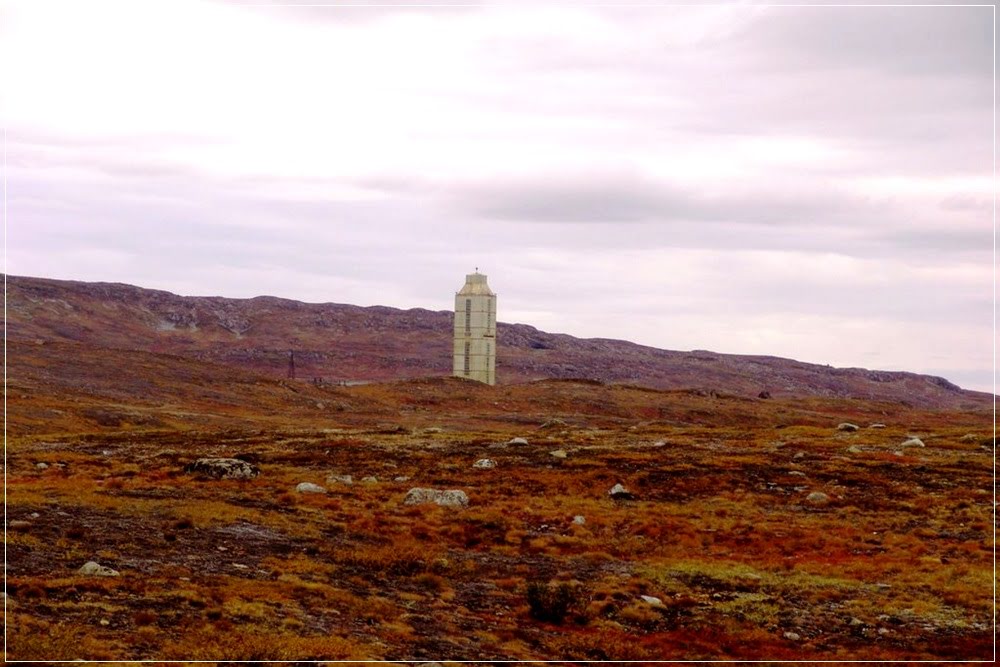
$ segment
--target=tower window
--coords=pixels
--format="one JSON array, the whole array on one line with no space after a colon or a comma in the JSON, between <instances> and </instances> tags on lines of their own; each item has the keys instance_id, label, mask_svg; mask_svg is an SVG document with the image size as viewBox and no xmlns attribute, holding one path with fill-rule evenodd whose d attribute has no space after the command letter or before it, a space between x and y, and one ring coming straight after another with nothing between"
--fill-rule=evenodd
<instances>
[{"instance_id":1,"label":"tower window","mask_svg":"<svg viewBox=\"0 0 1000 667\"><path fill-rule=\"evenodd\" d=\"M471 299L466 299L465 307L465 335L471 335Z\"/></svg>"},{"instance_id":2,"label":"tower window","mask_svg":"<svg viewBox=\"0 0 1000 667\"><path fill-rule=\"evenodd\" d=\"M464 345L464 374L469 377L470 374L470 343L466 342Z\"/></svg>"}]
</instances>

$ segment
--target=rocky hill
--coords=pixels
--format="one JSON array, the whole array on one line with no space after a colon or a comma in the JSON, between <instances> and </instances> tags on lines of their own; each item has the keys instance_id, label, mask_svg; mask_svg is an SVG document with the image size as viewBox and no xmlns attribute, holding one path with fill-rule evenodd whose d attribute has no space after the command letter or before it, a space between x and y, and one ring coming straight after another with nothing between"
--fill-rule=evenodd
<instances>
[{"instance_id":1,"label":"rocky hill","mask_svg":"<svg viewBox=\"0 0 1000 667\"><path fill-rule=\"evenodd\" d=\"M89 347L168 354L230 366L276 378L285 377L289 350L294 350L298 380L321 378L326 383L397 379L449 375L450 368L452 314L448 311L404 310L380 306L366 307L333 303L313 304L267 296L245 299L184 296L122 284L80 282L8 276L7 330L10 340L19 343L78 343L81 351ZM581 378L667 389L689 389L754 398L766 391L771 397L837 397L896 402L917 407L979 410L990 406L991 395L961 389L943 378L909 373L831 367L766 356L731 355L705 351L669 351L618 340L581 338L544 332L527 324L498 324L498 380L504 384L547 378Z\"/></svg>"}]
</instances>

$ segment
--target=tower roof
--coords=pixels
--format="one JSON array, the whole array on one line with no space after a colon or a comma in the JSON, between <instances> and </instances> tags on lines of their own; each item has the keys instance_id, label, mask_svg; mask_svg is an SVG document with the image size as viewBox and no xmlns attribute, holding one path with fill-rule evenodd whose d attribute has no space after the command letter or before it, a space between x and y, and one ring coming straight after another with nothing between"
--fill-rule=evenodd
<instances>
[{"instance_id":1,"label":"tower roof","mask_svg":"<svg viewBox=\"0 0 1000 667\"><path fill-rule=\"evenodd\" d=\"M494 292L491 291L487 283L487 276L478 272L467 274L465 284L457 294L460 296L471 296L475 295L490 296L495 296Z\"/></svg>"}]
</instances>

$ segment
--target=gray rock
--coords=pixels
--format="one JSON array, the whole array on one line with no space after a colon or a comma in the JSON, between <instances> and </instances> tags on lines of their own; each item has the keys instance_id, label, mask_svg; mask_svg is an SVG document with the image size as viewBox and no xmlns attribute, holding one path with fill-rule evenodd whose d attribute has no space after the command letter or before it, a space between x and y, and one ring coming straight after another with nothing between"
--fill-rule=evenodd
<instances>
[{"instance_id":1,"label":"gray rock","mask_svg":"<svg viewBox=\"0 0 1000 667\"><path fill-rule=\"evenodd\" d=\"M350 475L341 475L331 474L326 477L326 482L329 484L341 484L349 486L353 484L353 477Z\"/></svg>"},{"instance_id":2,"label":"gray rock","mask_svg":"<svg viewBox=\"0 0 1000 667\"><path fill-rule=\"evenodd\" d=\"M549 452L550 456L561 459L567 458L567 452L562 449L557 449Z\"/></svg>"},{"instance_id":3,"label":"gray rock","mask_svg":"<svg viewBox=\"0 0 1000 667\"><path fill-rule=\"evenodd\" d=\"M847 449L847 452L853 454L859 454L863 453L863 451L860 447L852 445L852 446Z\"/></svg>"},{"instance_id":4,"label":"gray rock","mask_svg":"<svg viewBox=\"0 0 1000 667\"><path fill-rule=\"evenodd\" d=\"M557 418L552 419L548 420L541 425L538 429L548 429L556 427L564 427L567 425L565 421L561 419Z\"/></svg>"},{"instance_id":5,"label":"gray rock","mask_svg":"<svg viewBox=\"0 0 1000 667\"><path fill-rule=\"evenodd\" d=\"M801 471L793 470L786 473L791 476L806 477L806 473L805 473Z\"/></svg>"},{"instance_id":6,"label":"gray rock","mask_svg":"<svg viewBox=\"0 0 1000 667\"><path fill-rule=\"evenodd\" d=\"M39 462L35 464L36 469L43 470L50 468L48 464L44 462Z\"/></svg>"},{"instance_id":7,"label":"gray rock","mask_svg":"<svg viewBox=\"0 0 1000 667\"><path fill-rule=\"evenodd\" d=\"M586 520L583 515L575 515L573 518L572 523L576 525L586 525Z\"/></svg>"},{"instance_id":8,"label":"gray rock","mask_svg":"<svg viewBox=\"0 0 1000 667\"><path fill-rule=\"evenodd\" d=\"M871 423L868 428L871 429L882 429L886 428L886 425L882 423Z\"/></svg>"},{"instance_id":9,"label":"gray rock","mask_svg":"<svg viewBox=\"0 0 1000 667\"><path fill-rule=\"evenodd\" d=\"M404 505L414 505L432 503L447 507L467 507L470 501L464 491L458 490L441 490L415 487L409 490L404 499Z\"/></svg>"},{"instance_id":10,"label":"gray rock","mask_svg":"<svg viewBox=\"0 0 1000 667\"><path fill-rule=\"evenodd\" d=\"M612 498L618 500L629 500L634 499L634 495L627 491L621 483L617 483L609 490L608 495Z\"/></svg>"},{"instance_id":11,"label":"gray rock","mask_svg":"<svg viewBox=\"0 0 1000 667\"><path fill-rule=\"evenodd\" d=\"M301 482L295 488L296 492L301 493L307 493L324 494L328 491L323 487L309 482Z\"/></svg>"},{"instance_id":12,"label":"gray rock","mask_svg":"<svg viewBox=\"0 0 1000 667\"><path fill-rule=\"evenodd\" d=\"M836 427L838 431L851 432L859 431L859 427L854 424L845 422L840 424Z\"/></svg>"},{"instance_id":13,"label":"gray rock","mask_svg":"<svg viewBox=\"0 0 1000 667\"><path fill-rule=\"evenodd\" d=\"M183 468L186 473L194 474L217 479L252 479L259 475L260 471L257 467L245 461L229 458L201 458Z\"/></svg>"},{"instance_id":14,"label":"gray rock","mask_svg":"<svg viewBox=\"0 0 1000 667\"><path fill-rule=\"evenodd\" d=\"M522 437L515 437L508 441L507 444L512 445L527 445L528 441Z\"/></svg>"},{"instance_id":15,"label":"gray rock","mask_svg":"<svg viewBox=\"0 0 1000 667\"><path fill-rule=\"evenodd\" d=\"M366 476L361 479L361 483L370 484L376 484L380 480L375 476Z\"/></svg>"},{"instance_id":16,"label":"gray rock","mask_svg":"<svg viewBox=\"0 0 1000 667\"><path fill-rule=\"evenodd\" d=\"M916 447L922 448L925 447L924 442L920 439L916 437L911 437L900 445L901 448Z\"/></svg>"},{"instance_id":17,"label":"gray rock","mask_svg":"<svg viewBox=\"0 0 1000 667\"><path fill-rule=\"evenodd\" d=\"M829 501L829 497L827 494L820 492L812 492L807 496L806 500L812 504L817 505L826 505Z\"/></svg>"},{"instance_id":18,"label":"gray rock","mask_svg":"<svg viewBox=\"0 0 1000 667\"><path fill-rule=\"evenodd\" d=\"M405 482L409 480L409 476L396 476L393 481L396 482Z\"/></svg>"},{"instance_id":19,"label":"gray rock","mask_svg":"<svg viewBox=\"0 0 1000 667\"><path fill-rule=\"evenodd\" d=\"M794 632L790 631L785 631L783 637L791 641L798 641L801 639L800 635Z\"/></svg>"},{"instance_id":20,"label":"gray rock","mask_svg":"<svg viewBox=\"0 0 1000 667\"><path fill-rule=\"evenodd\" d=\"M86 576L116 577L121 575L118 571L105 566L103 566L93 561L89 561L79 568L78 574Z\"/></svg>"},{"instance_id":21,"label":"gray rock","mask_svg":"<svg viewBox=\"0 0 1000 667\"><path fill-rule=\"evenodd\" d=\"M972 433L967 433L960 438L959 441L965 443L976 442L980 439L978 436Z\"/></svg>"},{"instance_id":22,"label":"gray rock","mask_svg":"<svg viewBox=\"0 0 1000 667\"><path fill-rule=\"evenodd\" d=\"M473 465L474 468L483 469L491 469L496 467L496 463L493 459L484 458L476 461Z\"/></svg>"},{"instance_id":23,"label":"gray rock","mask_svg":"<svg viewBox=\"0 0 1000 667\"><path fill-rule=\"evenodd\" d=\"M645 602L651 605L656 606L662 606L663 604L661 599L655 596L641 595L640 598Z\"/></svg>"},{"instance_id":24,"label":"gray rock","mask_svg":"<svg viewBox=\"0 0 1000 667\"><path fill-rule=\"evenodd\" d=\"M22 520L12 520L8 523L8 527L13 530L23 530L31 527L32 524L28 521Z\"/></svg>"},{"instance_id":25,"label":"gray rock","mask_svg":"<svg viewBox=\"0 0 1000 667\"><path fill-rule=\"evenodd\" d=\"M795 454L792 458L794 459L792 460L797 460L801 459L805 457L805 453L800 451L795 453Z\"/></svg>"}]
</instances>

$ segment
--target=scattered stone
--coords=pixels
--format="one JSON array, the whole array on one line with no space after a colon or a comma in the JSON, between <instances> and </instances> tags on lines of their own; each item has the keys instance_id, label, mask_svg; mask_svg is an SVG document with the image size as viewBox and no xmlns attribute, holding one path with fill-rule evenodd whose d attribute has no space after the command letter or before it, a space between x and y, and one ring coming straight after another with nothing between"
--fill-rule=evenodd
<instances>
[{"instance_id":1,"label":"scattered stone","mask_svg":"<svg viewBox=\"0 0 1000 667\"><path fill-rule=\"evenodd\" d=\"M29 518L33 519L37 519L40 518L41 515L37 512L32 512L29 516Z\"/></svg>"},{"instance_id":2,"label":"scattered stone","mask_svg":"<svg viewBox=\"0 0 1000 667\"><path fill-rule=\"evenodd\" d=\"M562 449L557 449L549 452L550 456L561 459L567 458L567 452Z\"/></svg>"},{"instance_id":3,"label":"scattered stone","mask_svg":"<svg viewBox=\"0 0 1000 667\"><path fill-rule=\"evenodd\" d=\"M645 602L651 605L656 606L662 606L663 604L661 599L655 596L641 595L640 598Z\"/></svg>"},{"instance_id":4,"label":"scattered stone","mask_svg":"<svg viewBox=\"0 0 1000 667\"><path fill-rule=\"evenodd\" d=\"M849 625L857 627L858 626L862 626L866 624L861 620L855 617L851 617L849 621Z\"/></svg>"},{"instance_id":5,"label":"scattered stone","mask_svg":"<svg viewBox=\"0 0 1000 667\"><path fill-rule=\"evenodd\" d=\"M36 463L35 467L40 470L44 470L48 468L49 466L47 463L43 462L39 462L37 463Z\"/></svg>"},{"instance_id":6,"label":"scattered stone","mask_svg":"<svg viewBox=\"0 0 1000 667\"><path fill-rule=\"evenodd\" d=\"M324 487L308 482L301 482L295 488L296 492L301 493L307 493L324 494L328 491Z\"/></svg>"},{"instance_id":7,"label":"scattered stone","mask_svg":"<svg viewBox=\"0 0 1000 667\"><path fill-rule=\"evenodd\" d=\"M906 455L903 451L899 450L895 450L893 453L894 455L898 457L902 457Z\"/></svg>"},{"instance_id":8,"label":"scattered stone","mask_svg":"<svg viewBox=\"0 0 1000 667\"><path fill-rule=\"evenodd\" d=\"M789 471L787 474L791 476L806 477L806 473L805 473L801 471L793 470L794 471Z\"/></svg>"},{"instance_id":9,"label":"scattered stone","mask_svg":"<svg viewBox=\"0 0 1000 667\"><path fill-rule=\"evenodd\" d=\"M8 527L13 530L23 530L28 528L32 525L29 521L21 520L12 520L8 523Z\"/></svg>"},{"instance_id":10,"label":"scattered stone","mask_svg":"<svg viewBox=\"0 0 1000 667\"><path fill-rule=\"evenodd\" d=\"M106 618L102 618L99 622L100 625L106 627L110 625L110 621Z\"/></svg>"},{"instance_id":11,"label":"scattered stone","mask_svg":"<svg viewBox=\"0 0 1000 667\"><path fill-rule=\"evenodd\" d=\"M219 479L252 479L259 475L260 471L257 467L243 460L228 458L201 458L185 467L183 472Z\"/></svg>"},{"instance_id":12,"label":"scattered stone","mask_svg":"<svg viewBox=\"0 0 1000 667\"><path fill-rule=\"evenodd\" d=\"M353 484L353 477L350 475L338 475L332 474L326 477L326 482L329 484L341 484L349 486Z\"/></svg>"},{"instance_id":13,"label":"scattered stone","mask_svg":"<svg viewBox=\"0 0 1000 667\"><path fill-rule=\"evenodd\" d=\"M99 564L93 561L89 561L79 568L78 574L86 576L114 577L121 576L119 572L111 568Z\"/></svg>"},{"instance_id":14,"label":"scattered stone","mask_svg":"<svg viewBox=\"0 0 1000 667\"><path fill-rule=\"evenodd\" d=\"M924 442L920 439L916 437L911 437L900 445L901 448L914 447L918 447L922 448L925 447Z\"/></svg>"},{"instance_id":15,"label":"scattered stone","mask_svg":"<svg viewBox=\"0 0 1000 667\"><path fill-rule=\"evenodd\" d=\"M959 438L960 442L966 443L975 442L979 440L978 436L972 433L968 433Z\"/></svg>"},{"instance_id":16,"label":"scattered stone","mask_svg":"<svg viewBox=\"0 0 1000 667\"><path fill-rule=\"evenodd\" d=\"M443 428L439 427L429 427L424 429L424 433L429 434L436 434L441 433L443 432Z\"/></svg>"},{"instance_id":17,"label":"scattered stone","mask_svg":"<svg viewBox=\"0 0 1000 667\"><path fill-rule=\"evenodd\" d=\"M483 469L491 469L496 467L496 463L493 459L484 458L476 461L473 465L474 468Z\"/></svg>"},{"instance_id":18,"label":"scattered stone","mask_svg":"<svg viewBox=\"0 0 1000 667\"><path fill-rule=\"evenodd\" d=\"M509 445L527 445L528 441L522 437L514 437L506 443Z\"/></svg>"},{"instance_id":19,"label":"scattered stone","mask_svg":"<svg viewBox=\"0 0 1000 667\"><path fill-rule=\"evenodd\" d=\"M379 479L375 476L366 476L361 479L361 482L364 483L369 484L373 484L378 483Z\"/></svg>"},{"instance_id":20,"label":"scattered stone","mask_svg":"<svg viewBox=\"0 0 1000 667\"><path fill-rule=\"evenodd\" d=\"M838 431L851 432L859 431L859 427L854 424L845 422L840 424L836 427Z\"/></svg>"},{"instance_id":21,"label":"scattered stone","mask_svg":"<svg viewBox=\"0 0 1000 667\"><path fill-rule=\"evenodd\" d=\"M863 451L860 447L852 445L852 446L847 449L847 452L853 454L859 454L863 453Z\"/></svg>"},{"instance_id":22,"label":"scattered stone","mask_svg":"<svg viewBox=\"0 0 1000 667\"><path fill-rule=\"evenodd\" d=\"M460 490L441 490L415 487L409 490L404 499L404 505L412 505L432 503L448 507L467 507L470 502L465 492Z\"/></svg>"},{"instance_id":23,"label":"scattered stone","mask_svg":"<svg viewBox=\"0 0 1000 667\"><path fill-rule=\"evenodd\" d=\"M405 482L411 479L407 476L396 476L393 481L396 482Z\"/></svg>"},{"instance_id":24,"label":"scattered stone","mask_svg":"<svg viewBox=\"0 0 1000 667\"><path fill-rule=\"evenodd\" d=\"M652 446L657 448L661 447L665 447L667 445L666 441L662 440L661 440L654 442Z\"/></svg>"},{"instance_id":25,"label":"scattered stone","mask_svg":"<svg viewBox=\"0 0 1000 667\"><path fill-rule=\"evenodd\" d=\"M548 420L541 425L538 429L547 429L557 427L564 427L567 425L566 422L561 419L557 418L552 419Z\"/></svg>"},{"instance_id":26,"label":"scattered stone","mask_svg":"<svg viewBox=\"0 0 1000 667\"><path fill-rule=\"evenodd\" d=\"M868 428L871 429L882 429L886 428L886 425L882 423L871 423Z\"/></svg>"},{"instance_id":27,"label":"scattered stone","mask_svg":"<svg viewBox=\"0 0 1000 667\"><path fill-rule=\"evenodd\" d=\"M807 496L806 500L811 503L815 505L826 505L829 501L829 497L827 494L820 492L812 492Z\"/></svg>"},{"instance_id":28,"label":"scattered stone","mask_svg":"<svg viewBox=\"0 0 1000 667\"><path fill-rule=\"evenodd\" d=\"M785 631L783 637L791 641L799 641L801 638L799 634L791 631Z\"/></svg>"},{"instance_id":29,"label":"scattered stone","mask_svg":"<svg viewBox=\"0 0 1000 667\"><path fill-rule=\"evenodd\" d=\"M249 569L249 566L239 563L231 563L232 567L243 570Z\"/></svg>"},{"instance_id":30,"label":"scattered stone","mask_svg":"<svg viewBox=\"0 0 1000 667\"><path fill-rule=\"evenodd\" d=\"M572 523L576 525L586 525L586 518L582 515L575 515L573 518Z\"/></svg>"},{"instance_id":31,"label":"scattered stone","mask_svg":"<svg viewBox=\"0 0 1000 667\"><path fill-rule=\"evenodd\" d=\"M635 496L626 490L624 486L620 483L616 483L609 491L608 494L612 499L619 500L631 500L635 498Z\"/></svg>"},{"instance_id":32,"label":"scattered stone","mask_svg":"<svg viewBox=\"0 0 1000 667\"><path fill-rule=\"evenodd\" d=\"M796 454L792 457L793 459L794 460L798 460L804 458L805 454L805 453L800 451L795 453Z\"/></svg>"}]
</instances>

